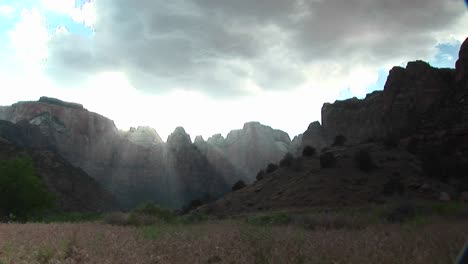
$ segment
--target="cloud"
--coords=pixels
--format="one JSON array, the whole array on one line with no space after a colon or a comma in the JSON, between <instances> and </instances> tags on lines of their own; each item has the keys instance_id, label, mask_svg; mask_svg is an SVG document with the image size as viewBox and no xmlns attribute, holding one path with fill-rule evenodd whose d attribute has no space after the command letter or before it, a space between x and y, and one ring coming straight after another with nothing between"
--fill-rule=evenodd
<instances>
[{"instance_id":1,"label":"cloud","mask_svg":"<svg viewBox=\"0 0 468 264\"><path fill-rule=\"evenodd\" d=\"M423 0L405 1L383 0L256 0L196 0L192 1L178 0L171 1L153 0L97 0L93 2L87 1L76 19L93 27L95 31L94 36L60 35L52 38L49 45L49 53L46 72L60 84L79 85L100 72L110 71L123 73L135 88L141 91L159 94L175 90L198 91L213 97L222 97L248 95L259 91L286 91L306 86L319 92L328 89L339 95L340 90L349 88L355 95L362 96L368 86L378 80L378 71L416 59L430 59L438 52L436 46L448 36L461 40L466 34L467 13L462 2L457 0ZM59 6L49 5L53 9L63 12L72 12L71 5L67 1Z\"/></svg>"}]
</instances>

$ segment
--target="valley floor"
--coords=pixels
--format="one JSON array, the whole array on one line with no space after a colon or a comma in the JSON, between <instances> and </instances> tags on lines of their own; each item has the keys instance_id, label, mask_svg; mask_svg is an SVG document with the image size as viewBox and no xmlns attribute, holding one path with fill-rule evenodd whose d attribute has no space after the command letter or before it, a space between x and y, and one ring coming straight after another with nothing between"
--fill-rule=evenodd
<instances>
[{"instance_id":1,"label":"valley floor","mask_svg":"<svg viewBox=\"0 0 468 264\"><path fill-rule=\"evenodd\" d=\"M142 227L114 226L100 222L84 223L31 224L0 224L0 264L40 263L110 263L114 264L143 263L270 263L377 263L381 264L410 263L454 263L468 236L468 226L465 219L439 219L432 221L420 221L405 223L380 223L358 228L344 225L331 225L327 227L306 228L295 224L279 225L261 225L238 220L216 220L192 224L163 225Z\"/></svg>"}]
</instances>

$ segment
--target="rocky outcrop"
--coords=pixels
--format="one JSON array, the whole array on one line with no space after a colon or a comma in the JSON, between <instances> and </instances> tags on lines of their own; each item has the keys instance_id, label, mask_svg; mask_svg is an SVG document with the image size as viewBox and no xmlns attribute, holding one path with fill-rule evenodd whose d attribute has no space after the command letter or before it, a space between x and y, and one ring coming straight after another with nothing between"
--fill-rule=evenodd
<instances>
[{"instance_id":1,"label":"rocky outcrop","mask_svg":"<svg viewBox=\"0 0 468 264\"><path fill-rule=\"evenodd\" d=\"M307 130L303 133L300 145L300 149L301 153L304 148L304 147L309 146L313 147L318 151L319 151L327 146L327 140L323 127L317 120L309 125Z\"/></svg>"},{"instance_id":2,"label":"rocky outcrop","mask_svg":"<svg viewBox=\"0 0 468 264\"><path fill-rule=\"evenodd\" d=\"M59 100L49 99L42 99L37 102L22 102L0 109L0 116L7 120L19 124L24 123L30 125L34 125L35 133L26 129L23 136L29 138L24 145L31 146L42 144L55 151L66 160L75 166L81 168L115 196L124 208L131 208L145 201L154 201L166 207L177 208L187 204L193 199L197 199L203 196L217 197L227 189L224 179L192 144L189 137L182 128L178 128L169 138L167 144L163 143L155 131L148 128L140 128L128 133L120 133L111 120L95 113L90 112L76 104L63 102ZM42 134L41 140L35 134Z\"/></svg>"},{"instance_id":3,"label":"rocky outcrop","mask_svg":"<svg viewBox=\"0 0 468 264\"><path fill-rule=\"evenodd\" d=\"M34 126L29 125L30 129L24 130L29 124L22 124L21 127L9 122L4 121L0 121L0 160L29 157L31 159L38 174L44 181L50 192L55 195L57 209L61 212L99 212L117 210L118 206L113 196L102 188L99 184L82 170L72 165L53 151L41 148L42 143L47 141L47 139L40 139L40 135ZM35 148L27 148L26 145L35 145ZM35 141L31 141L32 137L33 134Z\"/></svg>"},{"instance_id":4,"label":"rocky outcrop","mask_svg":"<svg viewBox=\"0 0 468 264\"><path fill-rule=\"evenodd\" d=\"M150 127L143 127L139 126L138 128L131 127L129 131L120 131L121 136L138 145L143 146L150 146L163 143L162 139L156 131L156 130Z\"/></svg>"},{"instance_id":5,"label":"rocky outcrop","mask_svg":"<svg viewBox=\"0 0 468 264\"><path fill-rule=\"evenodd\" d=\"M441 101L450 91L454 85L454 69L437 69L422 61L409 62L406 68L395 67L391 70L383 92L375 92L367 95L365 99L361 100L354 98L342 101L337 101L333 104L325 104L322 108L322 124L329 143L336 135L344 135L349 143L358 143L373 139L381 139L391 135L396 135L404 137L414 134L420 129L431 110L439 105Z\"/></svg>"},{"instance_id":6,"label":"rocky outcrop","mask_svg":"<svg viewBox=\"0 0 468 264\"><path fill-rule=\"evenodd\" d=\"M234 130L229 133L225 139L220 135L216 135L208 139L207 142L222 151L229 161L245 175L247 175L248 182L253 182L258 171L266 167L268 163L276 163L288 152L293 151L291 147L291 141L287 133L280 130L275 130L268 126L265 126L257 122L251 122L244 124L243 128L239 130Z\"/></svg>"},{"instance_id":7,"label":"rocky outcrop","mask_svg":"<svg viewBox=\"0 0 468 264\"><path fill-rule=\"evenodd\" d=\"M248 181L247 175L245 174L235 166L231 162L224 151L218 146L214 144L211 144L203 140L202 136L197 136L194 142L195 145L202 154L207 158L210 163L214 168L223 178L226 183L230 187L239 180Z\"/></svg>"},{"instance_id":8,"label":"rocky outcrop","mask_svg":"<svg viewBox=\"0 0 468 264\"><path fill-rule=\"evenodd\" d=\"M229 187L225 181L222 172L218 171L201 151L193 144L189 136L182 127L178 127L167 139L166 161L169 168L169 175L171 175L171 180L175 181L176 191L181 202L179 207L187 204L187 201L198 200L211 200L219 197L228 191Z\"/></svg>"}]
</instances>

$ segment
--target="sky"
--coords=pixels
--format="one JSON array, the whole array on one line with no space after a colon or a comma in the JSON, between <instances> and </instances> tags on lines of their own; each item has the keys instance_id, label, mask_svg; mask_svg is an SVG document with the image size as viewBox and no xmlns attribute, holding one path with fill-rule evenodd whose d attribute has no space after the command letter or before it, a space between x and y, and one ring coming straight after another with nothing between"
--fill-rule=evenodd
<instances>
[{"instance_id":1,"label":"sky","mask_svg":"<svg viewBox=\"0 0 468 264\"><path fill-rule=\"evenodd\" d=\"M113 120L119 129L141 126L152 126L164 139L178 126L183 126L192 137L203 135L205 139L216 133L227 134L230 130L242 128L245 122L256 121L287 132L292 137L305 131L309 123L321 119L320 112L323 103L355 97L362 98L369 92L383 89L389 70L394 66L405 66L408 61L419 59L427 61L435 67L454 67L460 45L468 35L468 10L462 0L232 0L0 0L0 105L9 105L19 101L36 100L42 95L83 104L89 110L101 114Z\"/></svg>"}]
</instances>

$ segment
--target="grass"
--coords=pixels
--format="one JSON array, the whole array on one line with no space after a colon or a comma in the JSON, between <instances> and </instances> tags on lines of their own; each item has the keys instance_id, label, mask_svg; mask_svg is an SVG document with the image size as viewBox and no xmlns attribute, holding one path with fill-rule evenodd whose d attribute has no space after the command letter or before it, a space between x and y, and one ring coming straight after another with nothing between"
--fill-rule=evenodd
<instances>
[{"instance_id":1,"label":"grass","mask_svg":"<svg viewBox=\"0 0 468 264\"><path fill-rule=\"evenodd\" d=\"M114 225L106 224L105 220L88 222L78 222L10 224L0 224L0 264L81 263L257 263L261 264L274 263L296 264L309 263L380 263L385 264L454 263L468 236L468 226L465 219L458 216L463 209L462 205L455 203L427 203L423 204L412 204L416 213L402 222L388 222L385 216L400 205L394 205L359 208L312 209L305 212L272 212L221 220L210 219L202 215L178 217L172 222L159 221L151 225Z\"/></svg>"}]
</instances>

